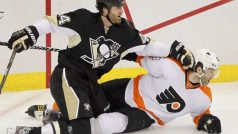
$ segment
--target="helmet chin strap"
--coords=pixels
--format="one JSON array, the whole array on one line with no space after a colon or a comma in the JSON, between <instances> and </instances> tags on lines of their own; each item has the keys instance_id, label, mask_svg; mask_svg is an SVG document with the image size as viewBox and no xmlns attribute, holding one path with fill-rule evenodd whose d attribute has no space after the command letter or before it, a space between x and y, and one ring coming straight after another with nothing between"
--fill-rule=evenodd
<instances>
[{"instance_id":1,"label":"helmet chin strap","mask_svg":"<svg viewBox=\"0 0 238 134\"><path fill-rule=\"evenodd\" d=\"M201 75L196 72L196 74L199 78L199 82L201 86L204 86L204 83L202 81L202 77L204 74L203 72Z\"/></svg>"}]
</instances>

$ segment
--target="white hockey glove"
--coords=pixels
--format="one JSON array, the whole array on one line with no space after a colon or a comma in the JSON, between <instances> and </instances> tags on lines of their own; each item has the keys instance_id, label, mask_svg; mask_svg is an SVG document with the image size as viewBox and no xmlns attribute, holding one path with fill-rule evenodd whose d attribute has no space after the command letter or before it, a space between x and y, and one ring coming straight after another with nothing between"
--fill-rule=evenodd
<instances>
[{"instance_id":1,"label":"white hockey glove","mask_svg":"<svg viewBox=\"0 0 238 134\"><path fill-rule=\"evenodd\" d=\"M182 43L177 41L176 39L171 46L169 55L168 56L168 57L172 57L171 58L179 60L181 64L182 64L184 69L192 69L194 66L195 62L193 54L186 48L185 47Z\"/></svg>"},{"instance_id":2,"label":"white hockey glove","mask_svg":"<svg viewBox=\"0 0 238 134\"><path fill-rule=\"evenodd\" d=\"M36 43L39 36L39 34L35 26L29 26L21 30L14 32L10 38L8 42L8 46L11 50L12 49L16 48L16 46L20 45L20 47L17 52L22 52L22 51L27 49L31 46L32 46Z\"/></svg>"}]
</instances>

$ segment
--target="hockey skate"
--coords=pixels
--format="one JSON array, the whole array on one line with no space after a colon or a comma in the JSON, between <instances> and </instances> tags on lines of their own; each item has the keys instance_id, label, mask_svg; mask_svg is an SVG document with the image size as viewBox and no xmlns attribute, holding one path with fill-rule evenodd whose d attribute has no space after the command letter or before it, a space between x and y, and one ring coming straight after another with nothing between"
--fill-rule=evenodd
<instances>
[{"instance_id":1,"label":"hockey skate","mask_svg":"<svg viewBox=\"0 0 238 134\"><path fill-rule=\"evenodd\" d=\"M24 113L27 113L29 116L34 117L39 121L44 123L44 124L54 121L58 120L61 116L61 113L59 111L53 110L47 110L46 105L34 105L30 107L29 107L27 111Z\"/></svg>"},{"instance_id":2,"label":"hockey skate","mask_svg":"<svg viewBox=\"0 0 238 134\"><path fill-rule=\"evenodd\" d=\"M36 117L36 114L34 113L41 113L41 111L43 116L43 112L47 109L46 106L47 105L32 105L34 106L30 106L26 112L24 113L26 113L30 116L32 117Z\"/></svg>"},{"instance_id":3,"label":"hockey skate","mask_svg":"<svg viewBox=\"0 0 238 134\"><path fill-rule=\"evenodd\" d=\"M14 128L7 128L7 134L29 134L29 131L33 129L34 127L20 126L18 126Z\"/></svg>"}]
</instances>

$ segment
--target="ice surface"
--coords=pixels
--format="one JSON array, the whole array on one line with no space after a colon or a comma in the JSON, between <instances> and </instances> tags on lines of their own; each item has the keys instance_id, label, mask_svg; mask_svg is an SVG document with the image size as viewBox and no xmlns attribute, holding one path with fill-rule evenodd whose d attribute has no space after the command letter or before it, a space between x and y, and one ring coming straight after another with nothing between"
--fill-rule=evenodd
<instances>
[{"instance_id":1,"label":"ice surface","mask_svg":"<svg viewBox=\"0 0 238 134\"><path fill-rule=\"evenodd\" d=\"M41 125L37 120L32 118L28 116L24 113L28 107L34 104L45 104L52 100L49 90L46 89L42 90L35 91L13 92L3 92L0 96L0 134L6 134L6 128L11 126L22 125L37 126ZM222 125L222 134L238 134L237 120L238 118L238 82L233 82L231 83L221 83L211 84L210 87L212 88L213 96L213 103L211 108L211 112L220 118ZM161 126L154 125L147 129L132 133L133 134L201 134L206 133L197 131L193 124L191 116L187 115L176 119L170 123L165 126L161 127Z\"/></svg>"}]
</instances>

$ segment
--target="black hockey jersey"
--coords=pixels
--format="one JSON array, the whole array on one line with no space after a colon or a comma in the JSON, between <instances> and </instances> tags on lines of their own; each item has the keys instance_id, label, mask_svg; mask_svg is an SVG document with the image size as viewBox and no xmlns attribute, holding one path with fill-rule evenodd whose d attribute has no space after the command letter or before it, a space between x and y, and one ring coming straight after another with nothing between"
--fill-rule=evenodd
<instances>
[{"instance_id":1,"label":"black hockey jersey","mask_svg":"<svg viewBox=\"0 0 238 134\"><path fill-rule=\"evenodd\" d=\"M139 34L138 30L137 30L130 26L128 22L123 18L121 24L114 24L110 27L108 31L106 32L101 18L99 13L93 13L85 9L80 9L75 11L71 12L55 17L47 16L45 20L37 23L36 26L40 34L40 35L48 31L62 31L69 36L69 42L68 46L65 50L60 52L58 59L59 64L78 73L82 76L88 77L92 80L97 80L104 74L110 71L113 67L125 54L122 54L128 49L140 45L144 45L150 41ZM51 24L51 26L45 25L45 23ZM47 29L51 27L51 30Z\"/></svg>"}]
</instances>

